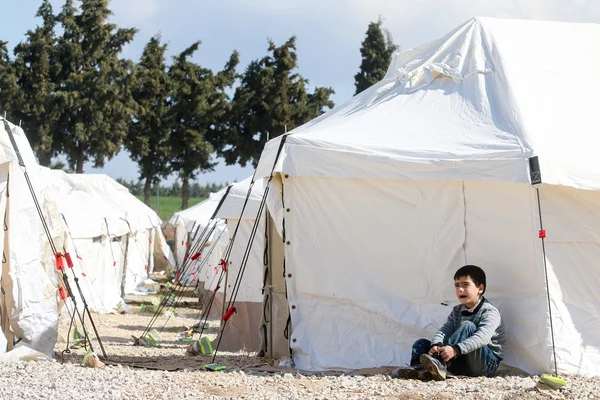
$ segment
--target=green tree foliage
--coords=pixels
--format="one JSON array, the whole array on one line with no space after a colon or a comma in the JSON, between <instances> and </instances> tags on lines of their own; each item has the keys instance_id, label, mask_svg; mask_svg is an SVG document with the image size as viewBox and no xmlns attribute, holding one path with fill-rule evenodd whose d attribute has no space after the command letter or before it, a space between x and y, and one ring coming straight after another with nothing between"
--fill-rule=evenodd
<instances>
[{"instance_id":1,"label":"green tree foliage","mask_svg":"<svg viewBox=\"0 0 600 400\"><path fill-rule=\"evenodd\" d=\"M143 188L144 184L143 183L139 181L138 182L132 181L134 180L129 181L123 178L118 178L117 177L116 182L124 186L128 189L130 193L137 196L143 194Z\"/></svg>"},{"instance_id":2,"label":"green tree foliage","mask_svg":"<svg viewBox=\"0 0 600 400\"><path fill-rule=\"evenodd\" d=\"M198 48L201 42L196 42L174 58L173 63L169 70L169 75L173 88L171 95L172 105L170 115L173 125L169 141L172 149L173 157L171 163L173 171L177 172L182 182L182 209L187 208L189 195L189 181L195 178L198 171L209 171L213 169L215 164L212 160L212 153L222 145L221 137L224 129L224 121L228 118L229 104L226 89L232 86L236 77L235 69L239 61L238 53L234 51L223 70L215 74L211 70L203 68L189 60Z\"/></svg>"},{"instance_id":3,"label":"green tree foliage","mask_svg":"<svg viewBox=\"0 0 600 400\"><path fill-rule=\"evenodd\" d=\"M22 101L20 92L17 84L17 80L13 64L10 59L7 47L7 42L0 41L0 116L4 117L5 112L8 119L16 120L18 110Z\"/></svg>"},{"instance_id":4,"label":"green tree foliage","mask_svg":"<svg viewBox=\"0 0 600 400\"><path fill-rule=\"evenodd\" d=\"M106 158L110 159L118 152L128 131L132 113L132 102L130 90L132 62L118 58L123 46L133 40L136 29L119 29L113 24L106 22L111 13L108 7L108 0L81 0L79 11L74 7L73 0L67 0L58 18L64 30L58 41L57 49L59 61L61 65L60 84L57 92L58 106L62 111L59 134L62 138L62 151L66 154L69 164L76 167L76 172L81 173L85 161L93 160L95 167L102 167Z\"/></svg>"},{"instance_id":5,"label":"green tree foliage","mask_svg":"<svg viewBox=\"0 0 600 400\"><path fill-rule=\"evenodd\" d=\"M44 0L35 17L41 17L43 21L42 25L33 30L27 32L25 41L18 44L15 49L15 67L22 96L22 100L19 110L19 117L23 122L23 126L41 165L50 166L53 155L60 149L60 138L53 138L54 134L57 130L57 123L60 113L56 106L55 94L57 89L58 74L61 68L56 62L56 40L55 32L56 18L53 13L52 7L48 0Z\"/></svg>"},{"instance_id":6,"label":"green tree foliage","mask_svg":"<svg viewBox=\"0 0 600 400\"><path fill-rule=\"evenodd\" d=\"M227 139L228 147L218 153L230 164L240 163L243 167L249 162L256 165L268 137L271 139L280 135L312 119L324 112L326 108L333 108L334 104L329 98L335 92L330 88L317 87L312 94L307 91L309 81L296 72L297 67L296 38L292 37L280 47L270 40L268 50L271 54L250 63L242 77L241 83L234 94L232 114Z\"/></svg>"},{"instance_id":7,"label":"green tree foliage","mask_svg":"<svg viewBox=\"0 0 600 400\"><path fill-rule=\"evenodd\" d=\"M210 182L203 185L193 180L190 184L189 193L191 197L207 198L211 193L215 193L227 185L220 183ZM121 178L117 178L116 181L122 185L128 188L131 194L138 196L143 194L145 183L141 181L128 180ZM169 186L159 185L158 192L159 190L159 196L174 196L181 197L182 191L181 185L177 180ZM155 182L151 188L151 194L155 195L157 190Z\"/></svg>"},{"instance_id":8,"label":"green tree foliage","mask_svg":"<svg viewBox=\"0 0 600 400\"><path fill-rule=\"evenodd\" d=\"M390 64L392 55L399 48L393 42L391 34L386 30L382 28L383 22L381 18L376 22L371 22L368 27L365 38L363 42L360 50L362 57L359 74L358 72L355 76L356 95L359 93L383 79Z\"/></svg>"},{"instance_id":9,"label":"green tree foliage","mask_svg":"<svg viewBox=\"0 0 600 400\"><path fill-rule=\"evenodd\" d=\"M169 136L171 128L169 114L170 83L164 60L167 45L160 45L160 36L155 36L147 43L140 61L134 69L134 87L132 93L136 106L126 142L126 147L129 151L132 159L138 163L140 175L140 179L145 180L144 191L144 204L149 204L153 180L159 177L167 177L170 172L169 164L171 155L169 143Z\"/></svg>"}]
</instances>

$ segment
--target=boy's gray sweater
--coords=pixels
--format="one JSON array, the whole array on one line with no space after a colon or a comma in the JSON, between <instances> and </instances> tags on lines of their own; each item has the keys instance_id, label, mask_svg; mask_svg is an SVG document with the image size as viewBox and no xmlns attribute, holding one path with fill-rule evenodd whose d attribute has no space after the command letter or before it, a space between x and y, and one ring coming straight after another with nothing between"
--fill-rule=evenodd
<instances>
[{"instance_id":1,"label":"boy's gray sweater","mask_svg":"<svg viewBox=\"0 0 600 400\"><path fill-rule=\"evenodd\" d=\"M505 329L503 325L499 311L490 303L485 298L481 300L485 303L481 307L475 314L468 316L463 316L461 313L463 305L459 305L455 306L449 316L447 321L433 337L432 344L444 343L444 338L453 334L464 321L470 321L474 323L477 328L476 332L469 338L457 344L462 354L466 354L487 345L497 357L502 360L504 355L503 351L503 347L505 343Z\"/></svg>"}]
</instances>

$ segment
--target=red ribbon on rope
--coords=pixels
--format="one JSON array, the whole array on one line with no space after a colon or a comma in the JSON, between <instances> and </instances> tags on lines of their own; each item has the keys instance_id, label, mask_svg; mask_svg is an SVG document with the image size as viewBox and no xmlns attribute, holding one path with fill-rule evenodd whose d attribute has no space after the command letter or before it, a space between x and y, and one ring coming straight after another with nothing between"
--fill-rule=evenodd
<instances>
[{"instance_id":1,"label":"red ribbon on rope","mask_svg":"<svg viewBox=\"0 0 600 400\"><path fill-rule=\"evenodd\" d=\"M222 319L223 321L227 321L235 312L236 314L236 308L235 306L231 306L223 316Z\"/></svg>"},{"instance_id":2,"label":"red ribbon on rope","mask_svg":"<svg viewBox=\"0 0 600 400\"><path fill-rule=\"evenodd\" d=\"M62 300L66 300L66 299L68 296L68 291L63 286L59 286L58 289L59 296Z\"/></svg>"},{"instance_id":3,"label":"red ribbon on rope","mask_svg":"<svg viewBox=\"0 0 600 400\"><path fill-rule=\"evenodd\" d=\"M58 252L55 253L56 267L58 271L64 270L64 262L62 257L63 257L62 253Z\"/></svg>"},{"instance_id":4,"label":"red ribbon on rope","mask_svg":"<svg viewBox=\"0 0 600 400\"><path fill-rule=\"evenodd\" d=\"M71 257L70 253L65 253L65 258L67 262L67 266L70 268L73 268L74 265Z\"/></svg>"}]
</instances>

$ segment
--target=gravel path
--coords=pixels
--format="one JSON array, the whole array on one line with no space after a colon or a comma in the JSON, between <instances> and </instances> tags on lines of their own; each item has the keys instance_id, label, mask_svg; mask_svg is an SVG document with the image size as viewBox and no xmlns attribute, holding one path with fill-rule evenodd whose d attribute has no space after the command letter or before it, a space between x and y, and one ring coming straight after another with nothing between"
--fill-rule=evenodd
<instances>
[{"instance_id":1,"label":"gravel path","mask_svg":"<svg viewBox=\"0 0 600 400\"><path fill-rule=\"evenodd\" d=\"M283 399L450 399L538 399L561 398L577 399L600 398L600 378L568 377L569 384L557 392L541 392L535 389L537 377L505 374L491 378L453 379L442 382L427 382L393 379L386 375L358 376L316 374L306 375L287 373L272 374L254 371L248 367L266 365L268 361L247 353L219 353L218 362L228 365L227 372L207 372L202 367L211 360L206 357L190 357L185 355L187 345L177 340L177 333L195 323L199 310L191 307L177 309L177 316L170 319L162 333L162 345L157 348L133 347L131 336L140 334L153 314L139 312L140 303L150 303L151 297L128 297L128 303L134 313L122 315L94 316L109 358L122 364L108 362L107 367L95 369L80 367L84 350L75 350L64 356L65 363L44 361L0 364L0 399L93 399ZM64 339L69 321L61 321L60 338L55 348L57 361L65 345ZM216 335L218 321L211 321L210 335ZM164 316L158 319L157 328L161 327L166 320ZM170 371L137 368L141 366L166 369ZM190 306L194 299L185 298Z\"/></svg>"}]
</instances>

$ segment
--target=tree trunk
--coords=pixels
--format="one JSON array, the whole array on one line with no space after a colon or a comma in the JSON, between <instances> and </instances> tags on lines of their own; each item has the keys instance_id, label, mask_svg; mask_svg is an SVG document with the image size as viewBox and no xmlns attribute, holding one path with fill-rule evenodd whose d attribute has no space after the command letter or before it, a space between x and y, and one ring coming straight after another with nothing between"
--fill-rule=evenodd
<instances>
[{"instance_id":1,"label":"tree trunk","mask_svg":"<svg viewBox=\"0 0 600 400\"><path fill-rule=\"evenodd\" d=\"M84 146L81 144L79 144L77 151L76 172L77 173L83 173L83 167L85 159Z\"/></svg>"},{"instance_id":2,"label":"tree trunk","mask_svg":"<svg viewBox=\"0 0 600 400\"><path fill-rule=\"evenodd\" d=\"M51 154L40 152L38 152L38 156L39 164L45 167L46 167L50 168L52 165L52 158Z\"/></svg>"},{"instance_id":3,"label":"tree trunk","mask_svg":"<svg viewBox=\"0 0 600 400\"><path fill-rule=\"evenodd\" d=\"M189 192L189 178L187 177L183 177L182 180L182 210L186 209L188 208Z\"/></svg>"},{"instance_id":4,"label":"tree trunk","mask_svg":"<svg viewBox=\"0 0 600 400\"><path fill-rule=\"evenodd\" d=\"M147 177L145 181L144 192L144 203L149 206L150 204L151 186L151 182L152 184L150 177Z\"/></svg>"}]
</instances>

